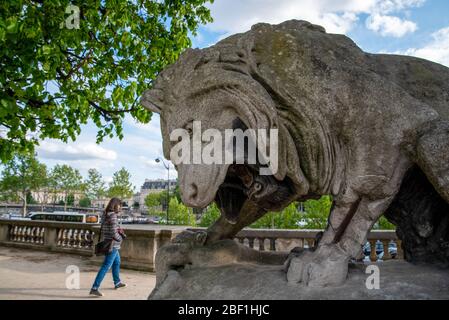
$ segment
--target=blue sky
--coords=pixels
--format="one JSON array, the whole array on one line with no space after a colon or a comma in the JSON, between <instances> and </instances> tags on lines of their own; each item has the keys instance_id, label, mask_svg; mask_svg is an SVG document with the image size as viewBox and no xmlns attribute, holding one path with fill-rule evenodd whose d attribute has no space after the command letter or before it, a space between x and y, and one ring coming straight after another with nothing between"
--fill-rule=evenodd
<instances>
[{"instance_id":1,"label":"blue sky","mask_svg":"<svg viewBox=\"0 0 449 320\"><path fill-rule=\"evenodd\" d=\"M232 34L247 31L251 25L258 22L277 23L290 19L302 19L324 26L328 32L345 34L354 40L363 50L373 53L391 53L418 56L449 66L449 1L443 0L216 0L210 7L214 22L200 28L198 34L193 40L193 47L207 47ZM126 117L124 125L124 138L121 142L117 138L107 139L99 145L95 145L96 129L93 125L83 126L82 133L76 141L65 144L54 140L43 140L37 150L39 159L50 167L63 163L68 164L78 169L85 176L89 168L97 168L107 181L111 180L113 173L122 167L126 167L132 175L132 181L138 191L146 178L166 178L166 172L162 165L155 163L154 159L162 155L162 142L158 115L153 115L151 122L145 125L136 123L132 118ZM171 176L176 178L176 172L171 169Z\"/></svg>"}]
</instances>

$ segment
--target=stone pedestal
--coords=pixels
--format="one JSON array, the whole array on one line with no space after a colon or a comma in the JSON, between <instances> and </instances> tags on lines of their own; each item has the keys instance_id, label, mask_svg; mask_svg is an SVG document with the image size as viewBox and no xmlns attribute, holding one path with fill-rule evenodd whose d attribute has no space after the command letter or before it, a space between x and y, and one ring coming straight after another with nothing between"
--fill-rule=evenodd
<instances>
[{"instance_id":1,"label":"stone pedestal","mask_svg":"<svg viewBox=\"0 0 449 320\"><path fill-rule=\"evenodd\" d=\"M176 271L169 271L166 278L158 288L153 291L149 298L154 300L163 299L227 299L231 300L262 299L276 300L281 299L297 299L301 300L314 299L362 300L375 299L449 299L449 274L447 270L429 266L417 266L401 260L392 260L375 264L373 269L378 268L379 273L379 289L368 289L366 283L372 284L373 270L366 273L368 265L364 264L350 265L348 278L344 285L337 287L311 288L301 285L289 285L280 265L265 266L246 264L235 264L218 267L184 269Z\"/></svg>"}]
</instances>

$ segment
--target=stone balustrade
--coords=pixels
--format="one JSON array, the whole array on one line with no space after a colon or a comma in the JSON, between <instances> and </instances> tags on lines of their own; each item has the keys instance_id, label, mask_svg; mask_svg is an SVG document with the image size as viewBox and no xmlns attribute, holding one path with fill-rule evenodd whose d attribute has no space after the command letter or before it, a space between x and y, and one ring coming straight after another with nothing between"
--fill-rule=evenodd
<instances>
[{"instance_id":1,"label":"stone balustrade","mask_svg":"<svg viewBox=\"0 0 449 320\"><path fill-rule=\"evenodd\" d=\"M76 254L84 256L92 257L92 262L99 264L103 260L103 256L95 256L94 251L94 244L97 243L100 227L98 224L75 223L42 221L18 220L0 220L0 245L21 248ZM157 249L172 239L177 234L183 230L181 229L166 230L161 228L148 230L131 226L123 226L128 237L122 244L121 253L122 267L145 271L154 271L154 260Z\"/></svg>"},{"instance_id":2,"label":"stone balustrade","mask_svg":"<svg viewBox=\"0 0 449 320\"><path fill-rule=\"evenodd\" d=\"M94 253L94 245L98 240L100 226L96 224L21 220L0 220L0 245L23 248L74 254L91 257L93 262L97 264L101 263L103 256L96 257ZM160 226L151 225L124 225L127 238L122 244L121 253L123 267L145 271L154 271L154 262L156 251L187 227ZM318 233L322 230L282 230L260 229L244 229L237 234L235 240L256 250L289 251L295 247L310 248L314 246ZM392 258L388 249L391 240L397 244L397 254L395 258L403 258L400 240L398 240L394 231L372 231L367 238L371 246L371 252L370 257L371 261L376 261L380 258L376 254L376 241L381 241L383 248L383 254L382 261ZM192 230L197 230L203 228L188 228Z\"/></svg>"},{"instance_id":3,"label":"stone balustrade","mask_svg":"<svg viewBox=\"0 0 449 320\"><path fill-rule=\"evenodd\" d=\"M93 247L96 235L92 225L80 223L52 222L45 221L15 220L0 220L0 243L4 245L22 248L30 248L39 250L74 253L81 255L90 256L93 254Z\"/></svg>"},{"instance_id":4,"label":"stone balustrade","mask_svg":"<svg viewBox=\"0 0 449 320\"><path fill-rule=\"evenodd\" d=\"M306 230L256 229L244 229L236 235L235 240L247 246L258 250L283 251L287 252L296 247L305 248L314 248L317 237L322 230ZM367 241L369 242L371 251L369 257L371 261L383 260L387 260L392 258L403 259L403 253L401 245L401 241L397 238L395 231L381 230L369 232ZM397 249L397 254L393 256L390 254L389 247L390 242L395 242ZM382 242L383 252L382 256L376 254L376 241ZM191 228L188 230L204 230L204 228ZM358 258L363 259L364 255Z\"/></svg>"}]
</instances>

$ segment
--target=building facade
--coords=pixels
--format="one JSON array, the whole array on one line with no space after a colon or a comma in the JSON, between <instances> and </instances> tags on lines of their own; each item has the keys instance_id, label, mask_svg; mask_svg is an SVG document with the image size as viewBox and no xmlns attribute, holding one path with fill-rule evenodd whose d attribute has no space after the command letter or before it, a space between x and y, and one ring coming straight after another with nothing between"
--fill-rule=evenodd
<instances>
[{"instance_id":1,"label":"building facade","mask_svg":"<svg viewBox=\"0 0 449 320\"><path fill-rule=\"evenodd\" d=\"M92 200L91 203L92 207L98 208L102 208L102 209L106 208L106 207L111 199L112 198L107 197L105 198L101 198ZM134 198L133 197L126 199L122 199L122 206L127 206L130 208L132 208L134 202Z\"/></svg>"},{"instance_id":2,"label":"building facade","mask_svg":"<svg viewBox=\"0 0 449 320\"><path fill-rule=\"evenodd\" d=\"M66 194L63 192L55 192L51 190L47 189L40 189L42 190L35 191L31 191L31 195L35 201L39 204L56 204L62 201L65 201ZM68 193L73 196L74 200L74 204L76 207L79 203L79 200L83 198L84 197L84 193L80 191L76 191Z\"/></svg>"},{"instance_id":3,"label":"building facade","mask_svg":"<svg viewBox=\"0 0 449 320\"><path fill-rule=\"evenodd\" d=\"M138 198L139 198L139 206L142 211L146 211L148 209L145 205L145 199L148 194L153 193L157 193L168 190L167 189L167 180L161 179L146 179L140 190ZM177 180L174 180L174 179L169 181L169 185L170 191L172 191L176 188L177 184Z\"/></svg>"}]
</instances>

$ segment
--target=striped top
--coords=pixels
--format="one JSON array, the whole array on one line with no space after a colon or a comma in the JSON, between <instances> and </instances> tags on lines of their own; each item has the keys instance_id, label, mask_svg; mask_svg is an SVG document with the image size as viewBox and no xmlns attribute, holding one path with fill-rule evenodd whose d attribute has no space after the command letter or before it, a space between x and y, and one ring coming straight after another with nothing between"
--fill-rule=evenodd
<instances>
[{"instance_id":1,"label":"striped top","mask_svg":"<svg viewBox=\"0 0 449 320\"><path fill-rule=\"evenodd\" d=\"M110 249L111 252L113 248L120 249L122 240L123 240L122 236L119 234L118 230L119 226L118 223L117 214L113 212L107 212L109 213L104 213L102 216L102 224L101 229L102 227L101 237L100 241L103 241L105 239L112 239L112 245Z\"/></svg>"}]
</instances>

